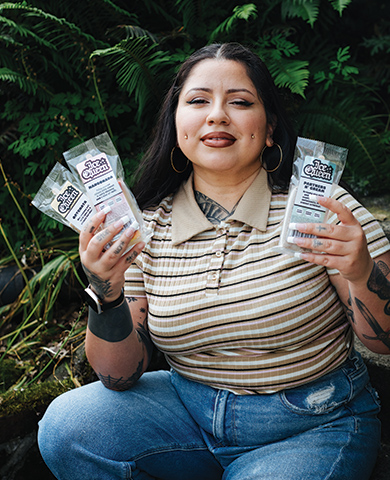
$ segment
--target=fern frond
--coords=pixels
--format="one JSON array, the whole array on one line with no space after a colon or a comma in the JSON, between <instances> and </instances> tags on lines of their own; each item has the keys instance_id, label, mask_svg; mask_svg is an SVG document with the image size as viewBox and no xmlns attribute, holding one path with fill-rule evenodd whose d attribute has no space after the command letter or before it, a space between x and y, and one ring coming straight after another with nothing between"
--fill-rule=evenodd
<instances>
[{"instance_id":1,"label":"fern frond","mask_svg":"<svg viewBox=\"0 0 390 480\"><path fill-rule=\"evenodd\" d=\"M310 73L308 69L309 62L300 60L290 59L282 59L279 61L273 61L267 62L268 69L273 77L276 85L279 87L288 87L291 91L293 93L299 94L300 96L305 97L305 88L307 87Z\"/></svg>"},{"instance_id":2,"label":"fern frond","mask_svg":"<svg viewBox=\"0 0 390 480\"><path fill-rule=\"evenodd\" d=\"M30 95L36 95L38 88L37 82L27 78L23 75L17 72L11 70L7 68L0 68L0 81L9 82L15 84L24 92Z\"/></svg>"},{"instance_id":3,"label":"fern frond","mask_svg":"<svg viewBox=\"0 0 390 480\"><path fill-rule=\"evenodd\" d=\"M306 21L312 26L313 26L318 17L320 4L320 0L283 0L281 8L282 14L282 19L298 17Z\"/></svg>"},{"instance_id":4,"label":"fern frond","mask_svg":"<svg viewBox=\"0 0 390 480\"><path fill-rule=\"evenodd\" d=\"M68 31L78 35L78 37L83 38L84 40L95 44L96 40L93 36L85 32L75 24L66 20L65 18L59 18L49 13L34 7L32 7L19 3L3 2L5 3L0 4L0 12L3 13L7 11L13 11L17 15L22 15L30 20L34 18L43 21L49 21L53 24L57 24L58 26L65 27ZM21 32L24 32L19 21L16 28L21 28ZM50 43L52 45L53 39L58 38L54 33ZM37 38L36 41L41 40ZM103 43L102 41L97 43Z\"/></svg>"},{"instance_id":5,"label":"fern frond","mask_svg":"<svg viewBox=\"0 0 390 480\"><path fill-rule=\"evenodd\" d=\"M119 86L134 96L139 108L137 116L139 118L148 100L154 97L156 102L160 97L160 90L158 86L156 73L163 67L170 64L171 60L164 52L156 50L154 45L148 46L144 37L141 38L124 40L113 47L101 50L97 50L92 53L91 58L96 57L100 57L104 58L108 67L115 73Z\"/></svg>"},{"instance_id":6,"label":"fern frond","mask_svg":"<svg viewBox=\"0 0 390 480\"><path fill-rule=\"evenodd\" d=\"M153 43L158 43L158 36L149 31L139 26L133 25L118 25L113 28L108 30L108 35L112 34L113 37L119 40L124 39L131 39L144 37L148 37Z\"/></svg>"},{"instance_id":7,"label":"fern frond","mask_svg":"<svg viewBox=\"0 0 390 480\"><path fill-rule=\"evenodd\" d=\"M350 4L352 0L329 0L332 6L340 15L341 16L344 9Z\"/></svg>"},{"instance_id":8,"label":"fern frond","mask_svg":"<svg viewBox=\"0 0 390 480\"><path fill-rule=\"evenodd\" d=\"M30 38L34 40L38 45L45 47L52 48L52 44L45 39L38 35L28 27L14 21L4 16L0 16L0 24L4 30L5 26L14 33L13 34L17 33L21 37ZM16 44L15 38L8 35L2 35L2 39L7 42L11 44ZM0 11L3 11L4 4L0 6Z\"/></svg>"},{"instance_id":9,"label":"fern frond","mask_svg":"<svg viewBox=\"0 0 390 480\"><path fill-rule=\"evenodd\" d=\"M369 176L375 176L380 181L386 168L387 156L385 148L380 146L378 127L381 128L376 118L367 116L366 105L358 103L353 95L344 97L328 94L324 100L316 98L304 103L299 110L297 120L300 135L332 143L349 149L348 162L348 170L358 172L360 177Z\"/></svg>"},{"instance_id":10,"label":"fern frond","mask_svg":"<svg viewBox=\"0 0 390 480\"><path fill-rule=\"evenodd\" d=\"M234 7L232 15L224 20L210 35L209 39L209 43L211 43L218 37L222 34L229 34L233 28L237 23L238 20L244 20L248 22L251 18L257 18L257 8L255 4L245 4L247 5L238 6Z\"/></svg>"}]
</instances>

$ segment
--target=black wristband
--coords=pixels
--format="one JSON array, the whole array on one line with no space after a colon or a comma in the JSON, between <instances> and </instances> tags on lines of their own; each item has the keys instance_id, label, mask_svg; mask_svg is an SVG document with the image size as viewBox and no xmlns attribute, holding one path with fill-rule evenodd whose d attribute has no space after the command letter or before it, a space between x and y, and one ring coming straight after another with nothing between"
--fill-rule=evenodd
<instances>
[{"instance_id":1,"label":"black wristband","mask_svg":"<svg viewBox=\"0 0 390 480\"><path fill-rule=\"evenodd\" d=\"M99 314L112 308L116 307L121 304L124 300L124 291L122 287L120 296L115 300L111 302L104 303L95 292L90 284L84 291L85 299L89 306Z\"/></svg>"},{"instance_id":2,"label":"black wristband","mask_svg":"<svg viewBox=\"0 0 390 480\"><path fill-rule=\"evenodd\" d=\"M133 324L129 307L127 301L123 301L119 306L110 309L98 314L95 310L90 307L89 308L88 326L91 332L99 338L109 342L118 342L123 340L129 336L133 329Z\"/></svg>"}]
</instances>

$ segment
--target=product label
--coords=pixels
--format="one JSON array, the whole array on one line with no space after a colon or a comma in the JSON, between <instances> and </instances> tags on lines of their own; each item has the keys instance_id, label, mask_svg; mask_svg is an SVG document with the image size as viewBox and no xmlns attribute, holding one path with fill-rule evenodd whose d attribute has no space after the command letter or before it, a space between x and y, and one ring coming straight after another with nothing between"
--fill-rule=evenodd
<instances>
[{"instance_id":1,"label":"product label","mask_svg":"<svg viewBox=\"0 0 390 480\"><path fill-rule=\"evenodd\" d=\"M103 153L79 163L77 167L78 172L86 188L88 194L95 206L122 192L120 187L116 179L106 154Z\"/></svg>"},{"instance_id":2,"label":"product label","mask_svg":"<svg viewBox=\"0 0 390 480\"><path fill-rule=\"evenodd\" d=\"M93 215L94 211L87 197L78 189L67 180L60 191L51 203L52 208L79 230L81 230L85 222Z\"/></svg>"},{"instance_id":3,"label":"product label","mask_svg":"<svg viewBox=\"0 0 390 480\"><path fill-rule=\"evenodd\" d=\"M324 196L330 196L336 170L336 165L328 160L307 156L304 161L300 180L297 193L292 211L291 222L298 223L308 223L306 222L320 223L324 222L327 210L316 202L309 199L309 195Z\"/></svg>"},{"instance_id":4,"label":"product label","mask_svg":"<svg viewBox=\"0 0 390 480\"><path fill-rule=\"evenodd\" d=\"M116 178L106 154L101 152L100 154L83 161L77 165L77 169L87 191L89 197L98 211L102 210L109 205L110 211L107 215L104 224L105 227L125 216L129 218L123 228L128 228L135 219L134 215ZM118 239L117 235L114 240Z\"/></svg>"}]
</instances>

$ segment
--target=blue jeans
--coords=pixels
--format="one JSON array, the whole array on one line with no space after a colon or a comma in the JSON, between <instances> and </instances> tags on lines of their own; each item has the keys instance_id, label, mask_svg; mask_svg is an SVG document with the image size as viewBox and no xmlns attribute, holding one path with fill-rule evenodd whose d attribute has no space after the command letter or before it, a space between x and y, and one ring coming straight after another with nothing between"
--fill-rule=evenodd
<instances>
[{"instance_id":1,"label":"blue jeans","mask_svg":"<svg viewBox=\"0 0 390 480\"><path fill-rule=\"evenodd\" d=\"M39 445L43 458L56 477L61 480L106 480L110 479L167 480L367 480L374 466L380 442L380 423L376 416L379 410L377 394L370 385L367 370L359 355L354 352L342 367L309 384L270 395L253 395L239 396L225 390L218 390L187 380L174 372L162 371L145 373L132 389L124 392L109 391L99 381L65 393L52 402L39 425Z\"/></svg>"}]
</instances>

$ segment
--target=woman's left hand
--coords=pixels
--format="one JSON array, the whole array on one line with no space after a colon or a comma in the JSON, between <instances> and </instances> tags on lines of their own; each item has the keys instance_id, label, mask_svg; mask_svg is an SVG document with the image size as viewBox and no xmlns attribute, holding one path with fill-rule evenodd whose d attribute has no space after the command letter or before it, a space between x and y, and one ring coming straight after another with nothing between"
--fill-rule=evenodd
<instances>
[{"instance_id":1,"label":"woman's left hand","mask_svg":"<svg viewBox=\"0 0 390 480\"><path fill-rule=\"evenodd\" d=\"M355 284L366 284L373 267L373 261L368 251L366 238L363 230L359 222L353 215L350 209L341 202L328 197L317 197L318 203L332 212L336 213L338 218L341 223L339 225L319 223L304 223L294 224L294 229L306 234L313 234L317 238L310 238L294 237L294 243L299 246L313 251L310 253L303 253L299 254L300 258L319 265L337 269L343 278Z\"/></svg>"}]
</instances>

